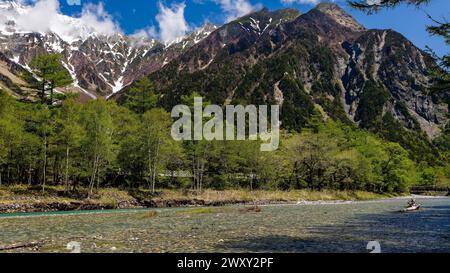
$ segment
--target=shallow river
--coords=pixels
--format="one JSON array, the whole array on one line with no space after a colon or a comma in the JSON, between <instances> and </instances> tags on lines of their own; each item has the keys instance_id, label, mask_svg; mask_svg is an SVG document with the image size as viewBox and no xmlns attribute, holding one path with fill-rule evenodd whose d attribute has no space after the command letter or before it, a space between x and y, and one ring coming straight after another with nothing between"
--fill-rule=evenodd
<instances>
[{"instance_id":1,"label":"shallow river","mask_svg":"<svg viewBox=\"0 0 450 273\"><path fill-rule=\"evenodd\" d=\"M241 207L205 208L189 208L90 212L0 215L0 246L11 245L17 243L44 242L40 252L68 252L67 247L68 242L79 242L82 252L367 252L366 248L368 241L379 241L382 252L450 252L450 198L428 198L418 200L424 207L421 211L406 213L397 212L406 204L407 199L397 199L337 204L281 205L263 206L261 212L243 212ZM20 249L15 252L32 250ZM157 211L156 215L150 211Z\"/></svg>"}]
</instances>

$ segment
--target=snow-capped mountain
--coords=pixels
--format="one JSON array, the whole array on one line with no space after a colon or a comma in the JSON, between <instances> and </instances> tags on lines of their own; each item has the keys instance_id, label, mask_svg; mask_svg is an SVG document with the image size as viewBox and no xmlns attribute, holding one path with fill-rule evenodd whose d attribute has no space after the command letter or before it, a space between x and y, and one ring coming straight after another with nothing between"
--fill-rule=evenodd
<instances>
[{"instance_id":1,"label":"snow-capped mountain","mask_svg":"<svg viewBox=\"0 0 450 273\"><path fill-rule=\"evenodd\" d=\"M113 33L98 31L93 27L86 25L81 19L58 14L58 20L64 24L56 23L51 26L65 25L65 29L49 29L45 31L27 31L20 21L22 16L27 16L29 8L20 2L7 0L9 1L0 1L0 11L4 18L0 19L0 53L12 62L19 64L29 71L28 63L37 55L48 53L61 53L64 57L64 66L70 73L74 80L73 86L67 89L71 91L75 90L91 98L102 97L107 97L119 91L125 86L142 77L159 69L186 50L208 36L217 27L211 24L206 24L189 35L164 44L154 39L130 37L123 35L119 30Z\"/></svg>"}]
</instances>

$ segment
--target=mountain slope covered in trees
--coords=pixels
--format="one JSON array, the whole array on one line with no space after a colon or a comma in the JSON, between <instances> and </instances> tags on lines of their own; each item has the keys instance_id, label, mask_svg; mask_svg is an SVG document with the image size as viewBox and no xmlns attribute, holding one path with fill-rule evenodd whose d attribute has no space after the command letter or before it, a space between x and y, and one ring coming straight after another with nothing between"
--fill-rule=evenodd
<instances>
[{"instance_id":1,"label":"mountain slope covered in trees","mask_svg":"<svg viewBox=\"0 0 450 273\"><path fill-rule=\"evenodd\" d=\"M161 69L147 76L155 83L157 92L163 97L162 105L168 110L180 102L182 96L196 91L213 103L222 104L280 104L283 128L298 131L306 126L318 110L324 119L331 119L350 124L354 124L378 134L388 140L398 142L410 151L413 158L434 164L443 159L430 141L444 135L449 119L449 90L439 95L431 93L429 89L433 82L430 72L439 67L429 55L416 47L402 35L392 30L367 30L335 4L319 4L316 8L305 14L292 16L290 9L273 12L264 9L224 25ZM276 24L269 23L277 16L288 18ZM126 94L126 87L117 97L122 93ZM251 22L259 22L257 27Z\"/></svg>"},{"instance_id":2,"label":"mountain slope covered in trees","mask_svg":"<svg viewBox=\"0 0 450 273\"><path fill-rule=\"evenodd\" d=\"M292 102L292 97L308 97L306 104L318 104L324 109L327 116L357 122L363 127L368 128L385 114L390 114L405 127L409 129L422 129L430 138L441 134L441 126L448 122L448 102L428 94L427 89L432 81L428 74L436 65L428 55L416 47L400 34L390 30L366 30L335 4L320 4L316 9L270 28L263 32L251 31L240 21L255 20L260 23L274 16L273 12L262 10L221 27L201 42L161 69L149 76L156 83L157 89L166 97L165 106L169 108L180 101L181 96L196 91L207 97L210 101L220 104L233 102L252 103L280 103L285 111L284 120L286 124L296 123L295 118L290 115L291 109L300 108L300 104ZM371 106L366 106L368 100L375 103ZM373 102L371 96L379 98Z\"/></svg>"}]
</instances>

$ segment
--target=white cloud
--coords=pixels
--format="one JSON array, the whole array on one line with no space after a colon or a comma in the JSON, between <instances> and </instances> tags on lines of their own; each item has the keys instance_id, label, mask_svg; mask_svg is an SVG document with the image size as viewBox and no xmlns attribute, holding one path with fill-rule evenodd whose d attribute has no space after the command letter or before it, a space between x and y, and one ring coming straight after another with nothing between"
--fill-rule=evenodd
<instances>
[{"instance_id":1,"label":"white cloud","mask_svg":"<svg viewBox=\"0 0 450 273\"><path fill-rule=\"evenodd\" d=\"M138 30L131 35L131 37L138 39L152 38L156 38L158 37L158 33L155 27L153 26L146 27L148 28Z\"/></svg>"},{"instance_id":2,"label":"white cloud","mask_svg":"<svg viewBox=\"0 0 450 273\"><path fill-rule=\"evenodd\" d=\"M81 15L80 20L85 26L93 28L97 32L104 34L108 34L110 35L116 33L121 32L119 25L115 22L111 16L104 8L104 5L101 1L98 5L92 4L88 4L83 6L83 10Z\"/></svg>"},{"instance_id":3,"label":"white cloud","mask_svg":"<svg viewBox=\"0 0 450 273\"><path fill-rule=\"evenodd\" d=\"M184 16L184 13L186 6L184 2L180 3L173 3L170 7L164 6L160 1L159 6L159 13L155 16L159 26L159 36L160 40L167 43L176 39L184 36L190 29L188 24Z\"/></svg>"},{"instance_id":4,"label":"white cloud","mask_svg":"<svg viewBox=\"0 0 450 273\"><path fill-rule=\"evenodd\" d=\"M252 12L260 7L260 5L253 5L247 0L214 0L216 3L220 5L221 9L225 12L226 20L228 22L237 18L245 15Z\"/></svg>"},{"instance_id":5,"label":"white cloud","mask_svg":"<svg viewBox=\"0 0 450 273\"><path fill-rule=\"evenodd\" d=\"M155 18L158 24L158 29L154 26L149 26L143 29L140 29L130 36L137 39L155 38L167 44L177 39L177 38L184 37L189 30L191 29L185 18L184 12L187 5L183 2L177 3L172 3L171 6L165 6L162 2L158 2L158 7L159 11Z\"/></svg>"},{"instance_id":6,"label":"white cloud","mask_svg":"<svg viewBox=\"0 0 450 273\"><path fill-rule=\"evenodd\" d=\"M92 32L108 35L121 32L120 27L114 21L104 8L103 3L96 4L87 4L83 6L82 13L76 17L70 17L61 13L58 0L35 0L30 4L25 4L25 1L18 1L19 5L13 7L13 9L7 8L0 9L0 23L3 29L5 23L11 20L15 22L15 27L18 31L29 32L54 32L69 42L78 38L84 38Z\"/></svg>"}]
</instances>

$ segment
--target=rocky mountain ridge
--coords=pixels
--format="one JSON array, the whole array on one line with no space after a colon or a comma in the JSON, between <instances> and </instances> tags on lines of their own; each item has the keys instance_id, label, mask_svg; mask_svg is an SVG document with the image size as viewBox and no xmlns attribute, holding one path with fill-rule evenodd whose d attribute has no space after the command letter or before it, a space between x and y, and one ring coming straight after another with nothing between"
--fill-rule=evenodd
<instances>
[{"instance_id":1,"label":"rocky mountain ridge","mask_svg":"<svg viewBox=\"0 0 450 273\"><path fill-rule=\"evenodd\" d=\"M131 37L118 33L110 35L99 34L83 26L77 27L79 23L76 18L67 17L63 18L79 32L69 37L62 37L53 32L29 32L18 29L13 18L0 28L0 54L29 71L28 63L37 55L48 53L61 53L64 57L64 66L70 73L74 80L74 85L60 92L71 91L79 91L88 99L100 97L107 97L117 92L137 79L162 67L185 50L199 42L218 27L208 23L186 36L164 44L154 39ZM0 1L0 9L19 14L24 12L25 8L22 4L16 1Z\"/></svg>"},{"instance_id":2,"label":"rocky mountain ridge","mask_svg":"<svg viewBox=\"0 0 450 273\"><path fill-rule=\"evenodd\" d=\"M187 36L168 43L162 43L155 40L128 37L118 33L113 35L82 34L83 38L67 41L53 33L43 33L14 31L14 22L9 22L5 29L0 28L0 86L20 97L27 93L26 83L22 78L27 75L26 79L33 81L28 65L33 56L50 52L63 54L65 66L75 80L74 85L60 92L77 90L87 99L102 97L119 99L138 78L149 77L162 97L161 104L168 109L180 102L182 96L195 91L217 104L239 103L248 104L279 104L282 110L281 114L284 128L299 130L308 124L308 120L318 112L326 119L330 118L376 131L385 130L392 134L398 131L396 137L401 137L403 129L413 132L424 132L430 139L440 135L449 120L449 101L449 91L443 96L437 96L428 92L433 82L429 72L437 67L433 59L426 53L415 46L402 35L392 30L366 29L336 4L321 4L304 14L292 9L272 11L263 9L244 16L219 27L211 24L206 24ZM21 9L14 5L12 9Z\"/></svg>"}]
</instances>

